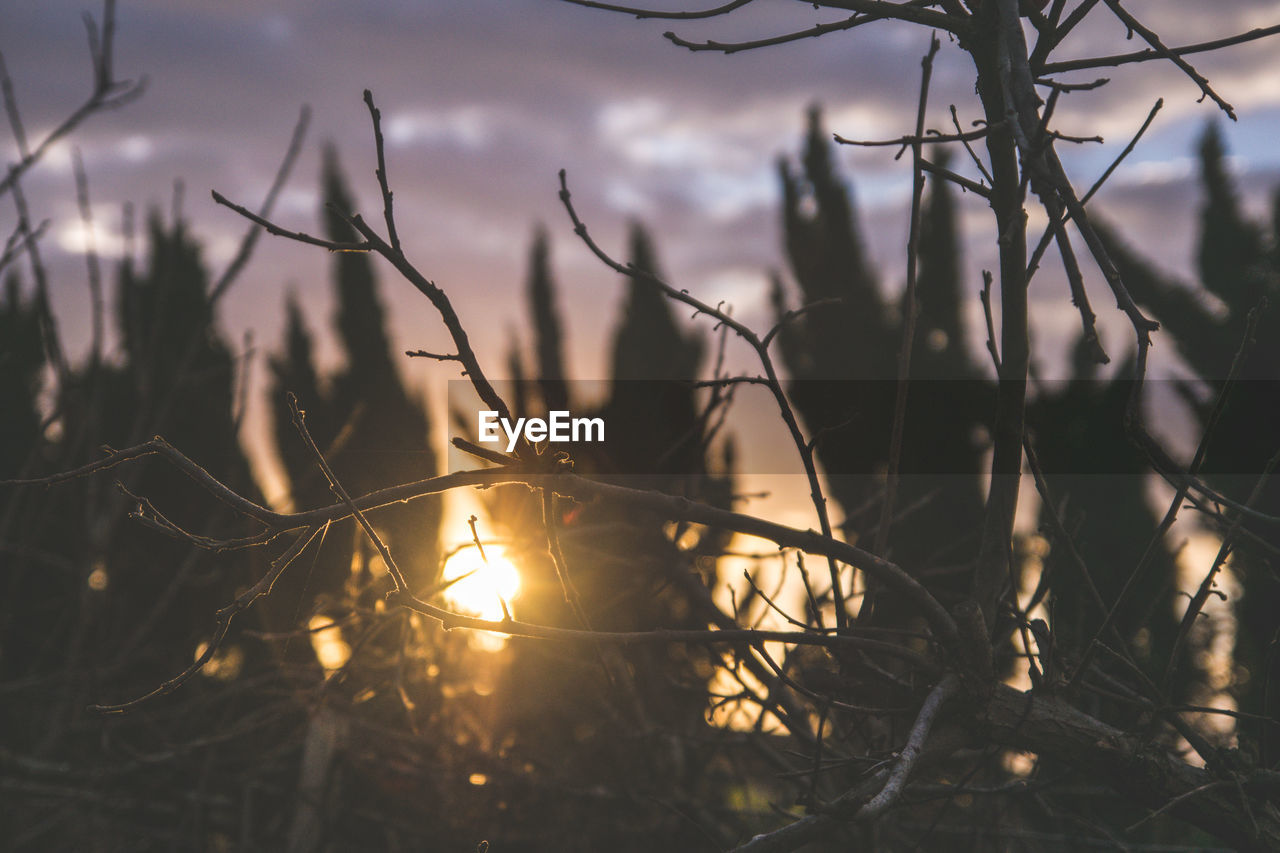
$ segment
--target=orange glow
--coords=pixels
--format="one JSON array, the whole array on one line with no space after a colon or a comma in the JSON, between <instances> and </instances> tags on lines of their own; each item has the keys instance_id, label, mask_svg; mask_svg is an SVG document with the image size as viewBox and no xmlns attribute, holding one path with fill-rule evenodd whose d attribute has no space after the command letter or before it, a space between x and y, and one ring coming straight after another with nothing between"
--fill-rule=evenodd
<instances>
[{"instance_id":1,"label":"orange glow","mask_svg":"<svg viewBox=\"0 0 1280 853\"><path fill-rule=\"evenodd\" d=\"M308 624L312 646L321 665L329 672L342 668L349 660L352 650L343 637L342 631L329 616L318 614L311 618Z\"/></svg>"},{"instance_id":2,"label":"orange glow","mask_svg":"<svg viewBox=\"0 0 1280 853\"><path fill-rule=\"evenodd\" d=\"M508 603L519 594L521 582L517 568L505 555L505 549L500 544L485 545L483 558L475 545L463 547L446 561L442 575L444 581L459 580L443 592L443 596L450 608L458 612L492 621L500 621L503 617L503 601ZM476 634L474 639L478 646L490 650L497 650L506 643L496 636Z\"/></svg>"}]
</instances>

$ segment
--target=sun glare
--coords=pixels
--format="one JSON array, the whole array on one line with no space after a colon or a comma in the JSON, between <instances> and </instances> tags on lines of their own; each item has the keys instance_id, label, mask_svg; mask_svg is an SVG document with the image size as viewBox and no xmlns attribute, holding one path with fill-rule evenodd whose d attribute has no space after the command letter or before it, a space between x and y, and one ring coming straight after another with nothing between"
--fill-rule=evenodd
<instances>
[{"instance_id":1,"label":"sun glare","mask_svg":"<svg viewBox=\"0 0 1280 853\"><path fill-rule=\"evenodd\" d=\"M520 590L520 577L515 565L507 558L502 545L486 545L483 558L474 544L461 549L446 561L442 577L443 581L459 580L443 592L443 596L453 609L488 620L498 621L504 617L500 599L510 602Z\"/></svg>"}]
</instances>

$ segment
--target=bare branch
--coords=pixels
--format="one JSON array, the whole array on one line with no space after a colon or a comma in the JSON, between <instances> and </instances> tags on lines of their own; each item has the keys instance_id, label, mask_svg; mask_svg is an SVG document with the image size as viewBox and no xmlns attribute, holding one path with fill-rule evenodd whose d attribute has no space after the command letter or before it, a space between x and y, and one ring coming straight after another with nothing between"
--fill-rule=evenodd
<instances>
[{"instance_id":1,"label":"bare branch","mask_svg":"<svg viewBox=\"0 0 1280 853\"><path fill-rule=\"evenodd\" d=\"M440 361L461 361L460 355L454 354L443 354L430 352L425 350L420 349L418 350L409 350L405 351L405 355L412 358L425 358Z\"/></svg>"},{"instance_id":2,"label":"bare branch","mask_svg":"<svg viewBox=\"0 0 1280 853\"><path fill-rule=\"evenodd\" d=\"M760 48L785 44L809 38L814 38L833 32L848 30L879 19L856 14L841 21L816 25L802 30L775 36L739 42L720 42L712 40L701 42L695 42L684 39L669 31L662 35L675 45L696 52L709 51L723 53L727 55Z\"/></svg>"},{"instance_id":3,"label":"bare branch","mask_svg":"<svg viewBox=\"0 0 1280 853\"><path fill-rule=\"evenodd\" d=\"M342 501L345 506L356 519L378 551L384 562L398 590L408 593L408 585L405 577L394 560L388 548L361 510L351 498L325 459L322 453L310 435L305 424L305 412L299 408L296 396L291 391L287 395L288 406L295 426L308 449L315 458L331 489Z\"/></svg>"},{"instance_id":4,"label":"bare branch","mask_svg":"<svg viewBox=\"0 0 1280 853\"><path fill-rule=\"evenodd\" d=\"M22 175L42 159L52 146L72 132L87 118L98 112L123 106L139 97L145 89L146 78L135 81L116 81L111 75L112 48L115 22L115 0L105 0L101 34L96 37L97 50L92 52L95 68L95 82L91 95L36 145L22 154L18 163L11 165L0 183L0 197L12 190ZM14 103L12 86L7 73L0 63L0 79L3 83L6 104ZM16 107L8 107L11 120L16 116ZM25 148L25 135L18 131L17 135Z\"/></svg>"},{"instance_id":5,"label":"bare branch","mask_svg":"<svg viewBox=\"0 0 1280 853\"><path fill-rule=\"evenodd\" d=\"M1206 96L1214 102L1234 121L1237 117L1232 106L1217 94L1209 84L1208 80L1178 54L1164 45L1155 32L1145 26L1123 7L1118 0L1103 0L1107 5L1131 32L1137 32L1151 47L1152 51L1161 57L1169 60L1175 65L1199 87L1202 93L1202 101Z\"/></svg>"},{"instance_id":6,"label":"bare branch","mask_svg":"<svg viewBox=\"0 0 1280 853\"><path fill-rule=\"evenodd\" d=\"M89 710L103 714L120 714L129 711L150 699L171 693L192 677L211 660L225 638L235 616L247 609L260 597L268 594L275 582L284 571L306 548L324 526L308 527L298 535L290 546L274 561L266 574L255 584L239 596L230 604L217 611L215 631L203 651L191 666L143 696L120 704L91 704Z\"/></svg>"},{"instance_id":7,"label":"bare branch","mask_svg":"<svg viewBox=\"0 0 1280 853\"><path fill-rule=\"evenodd\" d=\"M956 107L953 103L950 107L950 112L953 124L956 130L956 138L960 141L978 170L986 182L989 187L992 183L992 177L986 166L978 156L970 144L961 127Z\"/></svg>"},{"instance_id":8,"label":"bare branch","mask_svg":"<svg viewBox=\"0 0 1280 853\"><path fill-rule=\"evenodd\" d=\"M935 685L926 698L911 730L906 745L899 755L886 783L879 793L856 813L855 819L868 820L876 818L896 803L921 754L933 724L946 701L958 691L960 684L958 678L950 674L945 676Z\"/></svg>"},{"instance_id":9,"label":"bare branch","mask_svg":"<svg viewBox=\"0 0 1280 853\"><path fill-rule=\"evenodd\" d=\"M884 767L869 776L820 813L811 815L773 832L756 836L747 843L734 849L733 853L788 853L835 830L842 819L857 822L873 820L881 815L899 799L906 782L922 755L925 743L940 710L959 687L958 678L948 674L936 684L925 699L910 732L907 743L891 768Z\"/></svg>"},{"instance_id":10,"label":"bare branch","mask_svg":"<svg viewBox=\"0 0 1280 853\"><path fill-rule=\"evenodd\" d=\"M727 14L750 3L754 0L731 0L719 6L697 11L671 11L657 10L599 2L595 0L564 0L564 2L584 7L633 15L638 19L656 19L679 20L705 19Z\"/></svg>"},{"instance_id":11,"label":"bare branch","mask_svg":"<svg viewBox=\"0 0 1280 853\"><path fill-rule=\"evenodd\" d=\"M1080 205L1087 205L1127 156L1132 152L1163 106L1163 98L1156 101L1143 123L1124 148L1114 159L1080 199ZM1027 273L1028 279L1032 278L1037 270L1042 257L1054 235L1054 229L1046 228L1032 254ZM1070 212L1066 212L1061 222L1070 221Z\"/></svg>"},{"instance_id":12,"label":"bare branch","mask_svg":"<svg viewBox=\"0 0 1280 853\"><path fill-rule=\"evenodd\" d=\"M244 207L230 201L216 191L211 191L212 198L218 204L226 207L261 227L271 234L302 243L321 247L333 251L351 251L364 252L371 251L372 247L368 241L342 242L313 237L303 232L289 230L275 224L264 217L251 212Z\"/></svg>"},{"instance_id":13,"label":"bare branch","mask_svg":"<svg viewBox=\"0 0 1280 853\"><path fill-rule=\"evenodd\" d=\"M761 345L767 348L773 340L789 322L813 310L841 304L843 300L837 297L829 297L812 301L798 308L787 311L778 321L761 339Z\"/></svg>"},{"instance_id":14,"label":"bare branch","mask_svg":"<svg viewBox=\"0 0 1280 853\"><path fill-rule=\"evenodd\" d=\"M966 142L984 138L999 124L985 125L972 131L958 132L954 134L943 134L935 131L885 140L854 140L846 138L838 134L833 134L834 141L839 144L868 147L899 147L905 149L917 143L926 144L942 143L959 141Z\"/></svg>"},{"instance_id":15,"label":"bare branch","mask_svg":"<svg viewBox=\"0 0 1280 853\"><path fill-rule=\"evenodd\" d=\"M384 203L384 219L391 248L398 253L402 251L395 224L393 209L393 195L388 182L384 153L384 141L381 128L380 111L376 108L371 91L365 88L363 97L369 111L373 127L377 165L376 175Z\"/></svg>"},{"instance_id":16,"label":"bare branch","mask_svg":"<svg viewBox=\"0 0 1280 853\"><path fill-rule=\"evenodd\" d=\"M990 191L988 187L963 176L947 168L938 165L922 158L919 163L919 168L923 171L956 184L964 191L971 192L985 199L990 199Z\"/></svg>"},{"instance_id":17,"label":"bare branch","mask_svg":"<svg viewBox=\"0 0 1280 853\"><path fill-rule=\"evenodd\" d=\"M897 384L888 455L885 492L873 548L874 552L882 555L886 553L891 530L899 478L899 469L909 388L910 366L916 324L919 311L916 290L924 175L921 139L923 133L934 59L941 45L936 36L931 36L928 50L921 63L922 69L912 154L912 190L906 263L907 279L902 301L902 331L897 363ZM869 615L873 611L874 599L869 596L863 603Z\"/></svg>"},{"instance_id":18,"label":"bare branch","mask_svg":"<svg viewBox=\"0 0 1280 853\"><path fill-rule=\"evenodd\" d=\"M301 109L284 156L258 213L259 220L264 220L269 217L302 148L310 121L310 108L304 105ZM260 221L255 220L255 226L249 229L242 239L235 256L210 290L208 301L212 307L231 286L248 262L264 227Z\"/></svg>"},{"instance_id":19,"label":"bare branch","mask_svg":"<svg viewBox=\"0 0 1280 853\"><path fill-rule=\"evenodd\" d=\"M1164 48L1164 53L1154 48L1123 54L1046 63L1039 67L1041 74L1049 74L1103 67L1114 67L1126 64L1178 57L1216 50L1269 37L1280 33L1280 24L1262 28L1257 28L1234 36L1178 47Z\"/></svg>"}]
</instances>

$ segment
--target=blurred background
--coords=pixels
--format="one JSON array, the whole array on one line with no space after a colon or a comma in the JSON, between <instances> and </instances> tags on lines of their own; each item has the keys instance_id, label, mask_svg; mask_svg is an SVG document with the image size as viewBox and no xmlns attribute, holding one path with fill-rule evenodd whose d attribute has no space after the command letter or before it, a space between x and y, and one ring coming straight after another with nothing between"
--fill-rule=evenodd
<instances>
[{"instance_id":1,"label":"blurred background","mask_svg":"<svg viewBox=\"0 0 1280 853\"><path fill-rule=\"evenodd\" d=\"M818 526L794 449L764 389L693 390L691 380L759 373L747 348L601 265L574 235L555 193L564 167L576 207L600 245L763 332L787 309L835 294L842 306L806 316L779 334L776 353L807 434L827 436L817 449L841 536L866 541L877 525L887 425L849 416L890 410L911 185L910 162L893 147L833 146L829 136L892 140L911 128L926 32L880 25L731 56L680 50L661 36L745 41L842 17L798 3L756 3L722 20L653 23L546 0L321 3L118 3L115 76L147 82L139 99L89 118L20 179L43 265L14 257L0 304L5 431L0 478L50 474L160 433L242 494L281 510L327 505L333 498L290 425L283 393L297 393L313 435L352 494L473 464L448 448L449 436L475 437L455 363L402 357L403 350L454 351L437 313L382 261L264 237L235 283L211 306L207 294L233 260L247 223L210 199L210 189L254 210L270 186L304 104L309 132L271 218L287 228L345 241L351 232L325 203L382 221L365 87L380 106L400 235L410 259L449 294L484 366L523 414L561 408L606 417L609 445L572 447L580 471L653 487L805 528ZM3 815L18 848L469 849L484 837L531 849L721 849L798 810L795 724L784 705L749 700L773 674L703 648L571 649L452 632L385 605L386 567L351 524L327 528L191 681L131 714L103 722L86 705L131 700L182 670L209 648L215 612L265 574L281 543L228 554L163 532L232 540L257 531L155 460L72 486L0 493L0 557L6 585L0 651L5 789L32 808ZM1275 293L1280 57L1264 40L1196 60L1241 118L1230 124L1187 79L1159 63L1108 69L1109 85L1064 97L1055 112L1059 130L1104 141L1059 146L1069 175L1086 188L1119 153L1159 97L1165 104L1139 146L1094 201L1136 296L1167 326L1153 353L1153 428L1187 456L1259 295ZM376 519L419 590L486 617L615 630L784 623L765 598L804 618L796 557L723 532L501 490L392 507ZM997 256L984 200L929 181L913 397L897 523L888 550L948 604L962 596L981 516L992 373L978 289ZM1085 271L1111 366L1087 364L1064 277L1052 252L1032 285L1036 393L1029 419L1074 541L1113 598L1173 492L1153 480L1119 428L1132 343L1097 274ZM1264 712L1267 651L1280 595L1267 572L1230 572L1188 648L1174 649L1175 615L1212 561L1218 537L1187 523L1151 554L1156 568L1116 622L1154 674L1175 658L1179 699ZM82 102L93 83L81 5L14 0L0 9L0 48L29 142L41 140ZM1021 514L1022 597L1068 650L1090 636L1094 615L1034 497ZM1274 313L1248 374L1261 390L1227 416L1209 469L1241 499L1274 447ZM1128 3L1175 45L1275 24L1275 2L1171 3ZM980 116L964 53L943 40L926 125L944 131ZM829 661L777 647L784 672L844 701L906 702L904 696ZM1060 57L1136 50L1110 16L1094 15L1060 48ZM546 520L559 525L577 589L566 594L546 549ZM1087 791L1078 807L1105 823L1114 805ZM920 628L889 602L876 615L896 631ZM1134 723L1131 711L1100 701L1090 711L1119 725ZM54 316L65 365L48 356L46 317ZM1026 831L1047 829L1033 812L998 813ZM1239 744L1234 724L1205 724L1224 745ZM965 832L981 834L996 814L969 812ZM89 218L77 197L76 158L87 177ZM0 136L6 162L21 160L24 142ZM1031 768L1003 755L994 780ZM863 751L889 742L844 732ZM94 326L94 286L102 290L102 327ZM960 149L950 167L978 178ZM17 217L5 206L0 229L13 234ZM1151 841L1179 837L1153 821ZM33 283L47 281L47 316Z\"/></svg>"},{"instance_id":2,"label":"blurred background","mask_svg":"<svg viewBox=\"0 0 1280 853\"><path fill-rule=\"evenodd\" d=\"M132 202L139 221L154 207L169 217L177 180L184 186L182 212L214 270L230 261L245 223L210 200L211 189L253 209L269 187L301 105L313 110L310 139L277 209L276 220L304 231L318 228L321 146L333 143L349 176L354 208L370 217L378 211L371 133L360 91L371 88L384 114L388 161L404 237L421 269L447 289L495 373L524 311L516 298L536 224L545 225L564 307L573 317L565 342L574 380L603 379L608 337L625 294L573 235L556 197L558 169L565 168L580 211L602 245L621 256L631 219L648 224L670 280L713 305L723 300L750 326L769 325L769 271L784 268L776 158L800 152L808 105L822 104L827 130L855 139L893 139L909 128L927 35L909 28L876 27L728 56L680 50L660 36L668 28L691 40L735 41L802 28L840 15L791 3L752 4L734 15L702 22L645 21L542 0L404 3L123 3L118 6L117 76L148 79L146 95L128 108L98 116L54 150L26 180L34 220L52 220L45 253L69 351L89 341L81 230L70 166L71 146L79 146L91 181L98 251L110 258L124 253L121 206ZM1063 131L1102 136L1106 143L1063 147L1067 170L1086 187L1124 146L1158 96L1166 103L1148 134L1098 199L1097 208L1171 272L1189 273L1194 263L1197 193L1196 140L1207 122L1219 123L1246 209L1262 216L1280 169L1274 138L1280 127L1279 59L1266 40L1198 58L1198 65L1235 106L1241 120L1232 125L1185 78L1156 63L1109 71L1110 85L1063 99L1057 112ZM6 3L2 48L31 137L36 139L85 97L89 63L78 3ZM285 327L285 294L292 290L316 332L316 359L327 368L341 360L327 325L335 310L323 254L278 240L263 240L246 281L227 294L218 315L230 341L275 342ZM903 281L910 173L894 148L843 148L836 155L854 182L865 249L891 291ZM1183 44L1273 23L1274 2L1236 0L1212 5L1135 2L1134 13L1158 20L1167 44ZM1061 376L1075 321L1059 269L1050 261L1033 288L1040 369ZM937 61L927 126L948 130L952 103L965 124L978 117L966 55L945 40ZM438 349L445 343L443 328L416 291L397 285L383 288L396 348ZM965 292L974 293L995 261L985 203L967 195L959 200ZM1066 56L1137 50L1113 17L1096 14L1061 50ZM246 436L266 430L262 358L251 367ZM419 365L404 369L412 386L441 395L450 370ZM261 442L247 445L255 470L277 497L276 466ZM1112 311L1098 311L1108 345L1123 352L1127 333ZM753 368L748 354L730 348L730 373ZM964 316L980 330L981 307L969 297ZM1093 80L1103 72L1084 71L1068 79ZM1095 277L1096 304L1109 304Z\"/></svg>"}]
</instances>

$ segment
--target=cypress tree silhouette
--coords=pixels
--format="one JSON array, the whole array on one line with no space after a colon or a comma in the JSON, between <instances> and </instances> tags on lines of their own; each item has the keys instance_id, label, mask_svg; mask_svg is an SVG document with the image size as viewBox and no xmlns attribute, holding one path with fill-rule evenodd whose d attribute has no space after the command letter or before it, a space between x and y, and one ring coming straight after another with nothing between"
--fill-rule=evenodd
<instances>
[{"instance_id":1,"label":"cypress tree silhouette","mask_svg":"<svg viewBox=\"0 0 1280 853\"><path fill-rule=\"evenodd\" d=\"M29 561L14 561L9 591L28 605L12 614L4 642L6 650L28 649L5 662L32 676L78 667L113 675L107 685L82 680L74 689L97 691L75 697L80 704L132 697L183 670L212 632L214 610L232 600L244 576L233 566L212 571L208 553L125 518L130 501L100 481L89 480L54 492L39 504L38 516L23 510L8 532L38 554L51 555L64 568L56 574ZM93 364L74 372L58 389L57 411L64 427L58 439L42 449L61 466L78 465L99 457L100 446L126 447L158 432L225 483L251 497L256 495L236 434L233 409L234 359L218 333L208 298L208 278L198 246L181 221L167 225L153 213L147 231L148 260L140 274L128 258L118 267L115 308L123 357L115 364ZM164 509L164 517L181 528L201 535L244 535L246 526L219 502L191 488L189 479L161 461L145 460L120 477L126 486ZM17 325L12 343L20 344L33 319L11 303L5 313ZM245 658L234 626L223 653L241 664ZM15 423L30 423L31 408L14 400Z\"/></svg>"},{"instance_id":2,"label":"cypress tree silhouette","mask_svg":"<svg viewBox=\"0 0 1280 853\"><path fill-rule=\"evenodd\" d=\"M922 214L917 284L918 314L912 357L913 375L924 379L973 380L984 375L972 361L968 329L964 317L960 240L957 232L955 199L950 182L931 179ZM950 155L943 150L933 157L941 168L950 166Z\"/></svg>"},{"instance_id":3,"label":"cypress tree silhouette","mask_svg":"<svg viewBox=\"0 0 1280 853\"><path fill-rule=\"evenodd\" d=\"M782 338L784 343L808 342L807 346L794 352L788 362L796 378L879 379L893 376L894 337L885 323L885 310L875 273L865 255L856 220L856 207L850 193L832 161L831 146L821 122L821 110L815 106L809 109L803 179L794 176L786 159L779 160L778 167L783 194L784 243L789 264L806 303L835 297L841 301L827 310L810 313L801 324L789 327L805 331Z\"/></svg>"},{"instance_id":4,"label":"cypress tree silhouette","mask_svg":"<svg viewBox=\"0 0 1280 853\"><path fill-rule=\"evenodd\" d=\"M704 348L701 336L683 333L676 324L668 298L649 283L628 276L621 323L614 332L609 399L602 412L607 426L607 454L615 469L630 475L656 475L662 479L654 485L671 487L673 478L705 474L694 393L689 384L697 378ZM636 270L662 277L650 238L642 227L633 224L630 240L630 263Z\"/></svg>"},{"instance_id":5,"label":"cypress tree silhouette","mask_svg":"<svg viewBox=\"0 0 1280 853\"><path fill-rule=\"evenodd\" d=\"M854 202L832 162L829 142L816 107L810 110L802 183L783 160L779 167L783 196L783 225L788 259L804 304L835 297L841 302L806 313L786 324L779 336L784 362L792 379L788 390L811 436L816 437L817 456L828 474L831 493L845 511L844 535L860 540L874 535L891 431L900 320L886 307L859 238ZM990 390L970 355L962 312L954 201L946 182L933 182L923 217L917 297L920 303L900 469L903 473L896 504L900 517L894 524L888 544L894 559L911 568L945 569L964 562L975 552L982 508L979 484L982 451L973 437L989 411ZM774 308L780 321L788 306L783 284L775 279Z\"/></svg>"},{"instance_id":6,"label":"cypress tree silhouette","mask_svg":"<svg viewBox=\"0 0 1280 853\"><path fill-rule=\"evenodd\" d=\"M389 483L434 476L437 461L429 443L430 425L424 406L407 391L399 375L386 326L386 318L370 259L362 253L336 253L333 263L333 283L338 307L333 321L345 356L345 365L326 381L320 378L314 364L311 338L295 296L289 300L285 352L271 361L276 444L289 480L294 505L309 507L331 503L334 497L296 433L284 398L292 390L307 413L307 427L341 482L350 494L361 494ZM356 604L371 605L389 582L371 545L349 520L329 531L310 572L285 573L271 618L289 623L300 614L303 622L322 611L341 616ZM379 510L373 520L411 582L428 587L438 575L439 500L433 498ZM354 209L333 147L325 149L322 176L324 203L322 210L326 236L335 241L355 240L354 231L339 213Z\"/></svg>"},{"instance_id":7,"label":"cypress tree silhouette","mask_svg":"<svg viewBox=\"0 0 1280 853\"><path fill-rule=\"evenodd\" d=\"M1092 345L1082 334L1074 344L1071 379L1042 392L1028 409L1028 421L1045 478L1071 538L1070 546L1050 536L1051 548L1043 566L1051 579L1050 603L1055 647L1061 652L1079 657L1104 618L1069 552L1072 547L1085 564L1105 606L1113 604L1157 531L1158 519L1147 501L1147 461L1125 435L1124 419L1135 367L1132 357L1119 365L1110 381L1100 379ZM1158 679L1170 656L1177 627L1175 619L1177 568L1174 554L1160 541L1115 617L1115 626L1137 651L1138 661ZM1117 708L1100 704L1094 711L1113 718ZM1042 529L1051 529L1045 518L1050 508L1041 507ZM1190 687L1183 683L1177 691L1185 699Z\"/></svg>"},{"instance_id":8,"label":"cypress tree silhouette","mask_svg":"<svg viewBox=\"0 0 1280 853\"><path fill-rule=\"evenodd\" d=\"M1180 354L1212 392L1207 403L1188 390L1184 392L1203 427L1215 397L1226 391L1225 405L1206 451L1203 469L1212 483L1236 501L1246 501L1278 445L1276 425L1280 420L1280 267L1276 264L1280 227L1264 240L1262 228L1245 217L1225 162L1225 149L1216 126L1208 126L1201 141L1200 154L1204 193L1197 261L1200 284L1220 305L1211 309L1199 290L1162 273L1111 234L1113 256L1135 299L1153 312L1172 336ZM1233 609L1238 620L1235 649L1236 674L1231 687L1243 711L1280 720L1280 585L1275 572L1275 554L1280 542L1275 528L1245 520L1242 526L1253 535L1237 538L1231 564L1243 590ZM1242 719L1238 725L1245 738L1261 745L1264 763L1272 767L1280 758L1280 746L1273 724ZM1259 493L1253 508L1270 516L1280 515L1280 481L1272 476ZM1235 386L1225 387L1230 367L1245 338L1249 313L1259 309L1256 334L1249 343Z\"/></svg>"},{"instance_id":9,"label":"cypress tree silhouette","mask_svg":"<svg viewBox=\"0 0 1280 853\"><path fill-rule=\"evenodd\" d=\"M895 349L875 275L865 257L857 227L855 203L831 161L830 143L822 126L820 109L815 106L809 111L803 178L794 176L786 159L779 159L778 169L783 194L782 217L785 250L803 305L831 298L840 302L803 315L783 327L777 339L791 382L787 390L815 442L818 458L829 475L831 493L845 511L845 536L860 538L873 529L876 516L872 501L881 488L873 476L887 449L888 431L879 416L892 411L893 389L886 381L894 375L892 354ZM788 298L781 280L775 276L773 301L779 321L788 308Z\"/></svg>"},{"instance_id":10,"label":"cypress tree silhouette","mask_svg":"<svg viewBox=\"0 0 1280 853\"><path fill-rule=\"evenodd\" d=\"M119 268L116 311L125 358L119 371L104 369L98 381L105 387L97 445L126 446L158 432L193 459L247 495L258 495L238 440L234 408L236 362L217 328L208 296L209 279L198 244L181 219L167 227L155 211L148 222L148 258L145 273L139 274L128 259ZM89 541L93 559L106 559L109 581L105 593L104 634L98 637L102 648L117 654L132 641L136 624L153 617L156 637L138 646L135 661L148 654L161 655L147 678L167 678L191 662L198 644L211 636L213 610L232 600L243 577L239 572L208 571L208 556L182 540L166 540L134 523L118 524L109 542ZM155 460L146 465L134 487L179 526L194 533L227 533L247 526L209 496L190 489L189 479L170 466ZM237 653L234 634L223 653ZM75 412L82 402L67 402L68 412Z\"/></svg>"},{"instance_id":11,"label":"cypress tree silhouette","mask_svg":"<svg viewBox=\"0 0 1280 853\"><path fill-rule=\"evenodd\" d=\"M545 229L540 227L536 230L531 254L527 289L535 331L537 375L542 398L547 410L568 410L569 396L563 359L562 328L555 299L554 284L551 278L548 241Z\"/></svg>"},{"instance_id":12,"label":"cypress tree silhouette","mask_svg":"<svg viewBox=\"0 0 1280 853\"><path fill-rule=\"evenodd\" d=\"M497 690L502 710L499 728L512 743L512 751L554 775L576 773L664 796L690 797L706 783L706 763L697 745L705 728L706 686L712 667L700 650L571 647L549 650L545 644L512 639L505 677ZM700 336L680 329L666 299L654 286L628 278L612 349L607 398L595 412L579 406L563 368L563 336L545 234L537 233L531 252L528 285L537 366L535 380L526 383L530 406L604 417L606 442L568 446L576 471L730 505L732 486L732 450L723 466L710 465L692 380L698 377L703 348ZM546 546L540 499L521 488L500 489L487 500L488 513L511 543L508 552L521 568L523 590L513 606L518 617L579 628L579 611L595 630L624 630L706 626L717 557L727 542L717 531L667 530L658 519L641 517L603 502L586 506L557 501L554 508L558 537L578 608L569 604ZM603 806L581 832L612 850L650 849L657 840L684 848L695 841L687 826L657 814L638 841L632 816ZM650 238L637 224L631 231L630 261L639 269L660 274Z\"/></svg>"},{"instance_id":13,"label":"cypress tree silhouette","mask_svg":"<svg viewBox=\"0 0 1280 853\"><path fill-rule=\"evenodd\" d=\"M27 500L16 491L0 502L0 564L6 568L0 575L6 602L25 602L25 607L6 607L0 617L0 676L7 680L44 669L51 646L49 626L56 625L66 603L64 596L69 583L56 581L55 566L30 558L25 552L63 555L61 550L48 550L48 545L71 532L43 502ZM40 430L42 418L38 402L46 360L40 326L38 295L25 299L18 276L11 273L6 279L0 307L0 412L0 479L42 474L49 448ZM9 731L23 731L22 722L11 702L8 711L0 716Z\"/></svg>"},{"instance_id":14,"label":"cypress tree silhouette","mask_svg":"<svg viewBox=\"0 0 1280 853\"><path fill-rule=\"evenodd\" d=\"M918 312L910 371L910 383L900 468L904 473L896 505L906 516L888 539L896 558L917 566L958 566L975 557L983 514L983 495L980 482L983 466L983 448L979 437L993 410L994 392L986 372L974 362L964 315L960 243L957 231L954 192L948 181L930 178L922 213L917 285ZM960 595L965 581L963 572L956 572L953 592ZM938 162L945 167L948 158L944 154Z\"/></svg>"},{"instance_id":15,"label":"cypress tree silhouette","mask_svg":"<svg viewBox=\"0 0 1280 853\"><path fill-rule=\"evenodd\" d=\"M335 413L331 412L314 363L314 343L296 292L289 292L286 301L285 349L282 354L269 358L273 381L272 398L290 391L297 397L300 407L306 411L308 427L315 434L329 437L336 436L342 425L333 423ZM291 482L295 483L295 497L298 486L317 479L319 475L314 466L308 467L294 452L284 456ZM287 448L297 443L298 433L291 421L278 416L273 421L277 448Z\"/></svg>"},{"instance_id":16,"label":"cypress tree silhouette","mask_svg":"<svg viewBox=\"0 0 1280 853\"><path fill-rule=\"evenodd\" d=\"M107 717L92 715L87 705L135 700L187 668L215 628L215 610L230 603L252 577L245 558L232 553L213 554L131 519L129 510L153 520L151 505L169 521L195 534L220 538L255 533L245 521L159 458L149 458L113 472L123 485L146 501L125 497L102 476L78 479L38 495L5 493L0 512L0 579L8 605L0 626L0 673L9 689L22 686L18 701L0 702L0 751L38 756L66 767L112 767L107 776L85 775L83 789L89 796L115 798L120 807L90 821L37 798L26 800L44 847L73 850L90 837L158 838L172 827L155 806L177 791L204 790L219 798L239 789L246 755L268 773L264 759L287 723L266 734L259 724L221 731L210 749L210 726L225 718L244 721L272 703L258 688L266 659L236 621L210 665L171 695L152 700L145 713ZM235 360L225 344L209 301L209 281L198 244L182 221L166 222L153 213L146 229L146 259L141 265L127 257L116 269L112 309L119 349L100 360L92 355L57 384L55 399L35 405L40 417L56 417L47 435L28 447L37 460L25 476L72 468L101 458L103 445L122 449L158 433L231 488L258 501L235 431ZM0 308L0 386L8 393L27 389L26 405L15 396L4 401L4 427L31 422L30 368L43 357L34 348L36 301L17 302L13 284ZM274 725L287 716L277 706L269 715ZM239 764L231 783L223 772Z\"/></svg>"},{"instance_id":17,"label":"cypress tree silhouette","mask_svg":"<svg viewBox=\"0 0 1280 853\"><path fill-rule=\"evenodd\" d=\"M0 409L6 414L0 420L0 479L18 476L30 458L41 449L41 417L38 407L38 396L41 386L41 374L45 361L40 331L39 308L34 298L24 299L17 274L11 274L6 278L0 309Z\"/></svg>"}]
</instances>

